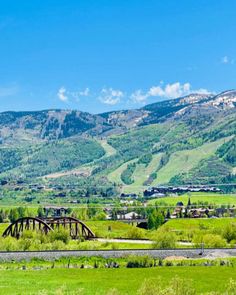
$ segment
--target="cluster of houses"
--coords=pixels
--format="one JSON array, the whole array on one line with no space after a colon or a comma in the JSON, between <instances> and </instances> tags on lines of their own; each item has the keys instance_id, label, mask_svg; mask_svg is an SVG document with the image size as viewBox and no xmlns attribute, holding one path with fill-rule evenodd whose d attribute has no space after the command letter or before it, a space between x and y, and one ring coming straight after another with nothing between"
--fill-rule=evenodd
<instances>
[{"instance_id":1,"label":"cluster of houses","mask_svg":"<svg viewBox=\"0 0 236 295\"><path fill-rule=\"evenodd\" d=\"M190 192L203 192L207 193L208 192L212 192L217 193L215 192L220 192L222 191L218 188L213 186L192 186L188 185L190 186L175 186L177 187L171 186L165 186L151 187L147 189L143 192L144 197L150 197L154 198L163 197L169 194L182 194Z\"/></svg>"},{"instance_id":2,"label":"cluster of houses","mask_svg":"<svg viewBox=\"0 0 236 295\"><path fill-rule=\"evenodd\" d=\"M174 219L175 218L207 218L222 217L226 215L230 217L235 217L236 215L236 207L232 206L227 208L223 207L216 208L191 206L190 201L189 199L189 203L186 207L182 202L178 202L174 210L170 215L170 212L168 218Z\"/></svg>"}]
</instances>

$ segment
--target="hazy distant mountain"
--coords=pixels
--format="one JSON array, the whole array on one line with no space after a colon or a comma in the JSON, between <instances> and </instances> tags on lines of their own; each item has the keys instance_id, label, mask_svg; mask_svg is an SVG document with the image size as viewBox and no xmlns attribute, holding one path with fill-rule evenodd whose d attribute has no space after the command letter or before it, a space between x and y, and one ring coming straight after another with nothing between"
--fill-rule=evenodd
<instances>
[{"instance_id":1,"label":"hazy distant mountain","mask_svg":"<svg viewBox=\"0 0 236 295\"><path fill-rule=\"evenodd\" d=\"M6 112L0 113L0 119L1 137L4 142L8 141L12 142L15 140L20 141L42 139L54 139L65 138L76 135L89 134L94 136L99 135L108 135L121 133L131 128L165 121L172 116L186 112L190 106L196 106L212 107L225 110L235 107L236 103L236 91L227 91L215 96L211 94L191 94L187 96L175 99L163 101L147 105L141 109L135 110L131 110L117 111L95 115L84 112L69 110L48 110L29 112Z\"/></svg>"}]
</instances>

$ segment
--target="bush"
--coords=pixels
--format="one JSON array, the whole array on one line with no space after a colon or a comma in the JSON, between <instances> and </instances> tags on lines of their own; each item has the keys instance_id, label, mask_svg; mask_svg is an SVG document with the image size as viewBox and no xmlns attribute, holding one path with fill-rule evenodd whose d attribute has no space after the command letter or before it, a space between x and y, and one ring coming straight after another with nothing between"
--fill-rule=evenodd
<instances>
[{"instance_id":1,"label":"bush","mask_svg":"<svg viewBox=\"0 0 236 295\"><path fill-rule=\"evenodd\" d=\"M154 239L155 243L153 244L153 248L163 249L167 249L176 248L176 234L172 232L164 231L159 231L155 237Z\"/></svg>"},{"instance_id":2,"label":"bush","mask_svg":"<svg viewBox=\"0 0 236 295\"><path fill-rule=\"evenodd\" d=\"M201 247L201 246L203 242L203 234L199 231L195 231L195 232L192 239L192 243L193 243L195 247Z\"/></svg>"},{"instance_id":3,"label":"bush","mask_svg":"<svg viewBox=\"0 0 236 295\"><path fill-rule=\"evenodd\" d=\"M231 240L230 242L230 246L231 248L235 248L236 246L236 240Z\"/></svg>"},{"instance_id":4,"label":"bush","mask_svg":"<svg viewBox=\"0 0 236 295\"><path fill-rule=\"evenodd\" d=\"M223 239L220 235L208 234L203 236L203 242L205 246L205 247L212 248L222 248L226 247L227 244L225 239Z\"/></svg>"},{"instance_id":5,"label":"bush","mask_svg":"<svg viewBox=\"0 0 236 295\"><path fill-rule=\"evenodd\" d=\"M65 249L65 245L63 241L61 240L55 240L52 244L51 246L53 250L61 250Z\"/></svg>"},{"instance_id":6,"label":"bush","mask_svg":"<svg viewBox=\"0 0 236 295\"><path fill-rule=\"evenodd\" d=\"M227 224L224 228L222 232L222 234L223 238L227 240L228 244L229 242L230 244L231 240L236 240L236 224L234 223L230 223L232 224Z\"/></svg>"},{"instance_id":7,"label":"bush","mask_svg":"<svg viewBox=\"0 0 236 295\"><path fill-rule=\"evenodd\" d=\"M126 267L129 268L143 268L152 267L154 265L154 261L148 256L130 256L128 259L128 261Z\"/></svg>"},{"instance_id":8,"label":"bush","mask_svg":"<svg viewBox=\"0 0 236 295\"><path fill-rule=\"evenodd\" d=\"M133 227L129 229L127 233L127 238L132 239L140 239L144 238L144 235L142 230L136 227Z\"/></svg>"},{"instance_id":9,"label":"bush","mask_svg":"<svg viewBox=\"0 0 236 295\"><path fill-rule=\"evenodd\" d=\"M70 239L70 235L69 232L63 229L61 229L57 231L57 230L54 231L49 233L49 235L51 242L57 241L61 241L66 244L68 244L71 238Z\"/></svg>"},{"instance_id":10,"label":"bush","mask_svg":"<svg viewBox=\"0 0 236 295\"><path fill-rule=\"evenodd\" d=\"M9 237L5 237L7 238L0 238L0 250L3 251L18 251L23 249L19 249L18 242L15 238Z\"/></svg>"}]
</instances>

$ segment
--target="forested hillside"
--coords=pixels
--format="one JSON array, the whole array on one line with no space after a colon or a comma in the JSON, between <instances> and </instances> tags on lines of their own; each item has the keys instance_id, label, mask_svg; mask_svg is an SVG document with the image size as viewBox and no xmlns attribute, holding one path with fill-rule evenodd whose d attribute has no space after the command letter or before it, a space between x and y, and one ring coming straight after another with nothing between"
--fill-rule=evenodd
<instances>
[{"instance_id":1,"label":"forested hillside","mask_svg":"<svg viewBox=\"0 0 236 295\"><path fill-rule=\"evenodd\" d=\"M77 111L52 110L33 112L10 112L0 113L0 179L14 181L23 180L29 182L42 181L57 183L80 183L82 187L95 182L112 187L115 183L122 191L131 192L140 192L147 186L161 184L212 183L235 182L236 164L236 91L229 91L218 95L199 95L195 94L173 100L156 103L137 110L119 111L104 114L94 115Z\"/></svg>"}]
</instances>

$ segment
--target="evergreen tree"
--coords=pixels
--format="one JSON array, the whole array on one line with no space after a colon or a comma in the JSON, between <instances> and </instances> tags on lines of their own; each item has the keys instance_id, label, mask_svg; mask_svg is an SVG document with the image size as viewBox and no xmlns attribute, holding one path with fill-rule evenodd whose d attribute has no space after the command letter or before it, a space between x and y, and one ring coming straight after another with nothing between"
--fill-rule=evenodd
<instances>
[{"instance_id":1,"label":"evergreen tree","mask_svg":"<svg viewBox=\"0 0 236 295\"><path fill-rule=\"evenodd\" d=\"M164 217L162 213L158 212L155 219L155 227L156 229L160 227L164 222Z\"/></svg>"},{"instance_id":2,"label":"evergreen tree","mask_svg":"<svg viewBox=\"0 0 236 295\"><path fill-rule=\"evenodd\" d=\"M191 207L191 201L189 196L187 207Z\"/></svg>"},{"instance_id":3,"label":"evergreen tree","mask_svg":"<svg viewBox=\"0 0 236 295\"><path fill-rule=\"evenodd\" d=\"M44 215L43 208L41 207L39 207L37 211L38 218L39 217L43 217Z\"/></svg>"},{"instance_id":4,"label":"evergreen tree","mask_svg":"<svg viewBox=\"0 0 236 295\"><path fill-rule=\"evenodd\" d=\"M3 223L4 221L4 213L2 209L0 212L0 223Z\"/></svg>"},{"instance_id":5,"label":"evergreen tree","mask_svg":"<svg viewBox=\"0 0 236 295\"><path fill-rule=\"evenodd\" d=\"M171 216L169 208L167 211L166 218L169 219L170 219Z\"/></svg>"},{"instance_id":6,"label":"evergreen tree","mask_svg":"<svg viewBox=\"0 0 236 295\"><path fill-rule=\"evenodd\" d=\"M153 214L152 213L148 215L148 229L154 229L155 227L155 222L156 224L155 219L155 218Z\"/></svg>"},{"instance_id":7,"label":"evergreen tree","mask_svg":"<svg viewBox=\"0 0 236 295\"><path fill-rule=\"evenodd\" d=\"M26 216L25 211L26 213L26 208L20 207L17 208L19 218L22 218Z\"/></svg>"},{"instance_id":8,"label":"evergreen tree","mask_svg":"<svg viewBox=\"0 0 236 295\"><path fill-rule=\"evenodd\" d=\"M14 208L10 210L9 217L10 221L12 222L16 221L19 217L19 216L18 212L16 208Z\"/></svg>"}]
</instances>

